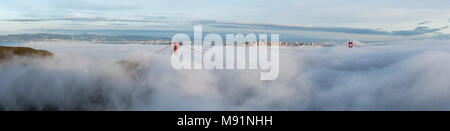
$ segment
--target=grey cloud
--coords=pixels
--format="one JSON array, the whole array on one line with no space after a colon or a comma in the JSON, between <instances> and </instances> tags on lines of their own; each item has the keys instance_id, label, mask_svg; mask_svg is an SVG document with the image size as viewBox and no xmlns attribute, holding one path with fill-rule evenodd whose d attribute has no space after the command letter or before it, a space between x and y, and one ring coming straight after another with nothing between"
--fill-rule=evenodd
<instances>
[{"instance_id":1,"label":"grey cloud","mask_svg":"<svg viewBox=\"0 0 450 131\"><path fill-rule=\"evenodd\" d=\"M36 18L38 19L32 18L18 19L14 19L3 20L1 21L6 21L23 22L32 22L49 21L103 21L120 22L166 22L163 20L152 20L134 19L119 19L103 18L85 17L70 17L68 18L58 18L42 19Z\"/></svg>"},{"instance_id":2,"label":"grey cloud","mask_svg":"<svg viewBox=\"0 0 450 131\"><path fill-rule=\"evenodd\" d=\"M102 15L105 13L102 11L88 10L80 10L68 9L68 12L73 13L85 14L92 15Z\"/></svg>"},{"instance_id":3,"label":"grey cloud","mask_svg":"<svg viewBox=\"0 0 450 131\"><path fill-rule=\"evenodd\" d=\"M443 30L444 29L448 28L448 26L446 26L439 28L431 28L424 26L420 26L415 29L413 30L395 31L391 32L396 35L408 36L417 35L421 35L427 33L431 33Z\"/></svg>"},{"instance_id":4,"label":"grey cloud","mask_svg":"<svg viewBox=\"0 0 450 131\"><path fill-rule=\"evenodd\" d=\"M166 16L159 16L145 15L135 15L135 17L146 18L153 18L164 19L168 19L168 17Z\"/></svg>"},{"instance_id":5,"label":"grey cloud","mask_svg":"<svg viewBox=\"0 0 450 131\"><path fill-rule=\"evenodd\" d=\"M435 28L431 28L423 26L417 27L416 29L412 30L387 31L378 30L362 28L358 28L336 27L317 27L319 26L313 27L306 26L288 25L269 24L247 23L243 23L223 22L212 20L208 20L210 21L194 21L191 23L196 24L203 24L221 28L252 28L272 30L282 30L305 31L319 31L328 32L349 33L356 34L379 35L387 35L406 36L421 35L427 33L431 33L439 31L446 28L448 27Z\"/></svg>"},{"instance_id":6,"label":"grey cloud","mask_svg":"<svg viewBox=\"0 0 450 131\"><path fill-rule=\"evenodd\" d=\"M418 23L418 25L422 25L431 23L431 21L426 21Z\"/></svg>"}]
</instances>

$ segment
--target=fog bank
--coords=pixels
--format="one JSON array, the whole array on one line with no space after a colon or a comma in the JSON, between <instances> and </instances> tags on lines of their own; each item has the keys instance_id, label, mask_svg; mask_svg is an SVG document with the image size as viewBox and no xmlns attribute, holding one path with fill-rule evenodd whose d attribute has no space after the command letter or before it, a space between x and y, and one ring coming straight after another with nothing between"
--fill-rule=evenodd
<instances>
[{"instance_id":1,"label":"fog bank","mask_svg":"<svg viewBox=\"0 0 450 131\"><path fill-rule=\"evenodd\" d=\"M405 41L374 43L359 43L360 47L348 49L344 43L331 47L322 48L312 47L281 47L279 79L272 81L259 81L259 71L253 70L175 70L171 67L170 60L171 48L161 53L154 53L165 46L106 44L95 44L83 42L33 42L22 44L11 44L7 46L24 46L51 51L55 54L53 58L35 59L18 57L11 61L4 63L0 63L0 110L7 110L450 110L450 40L419 40L417 41Z\"/></svg>"}]
</instances>

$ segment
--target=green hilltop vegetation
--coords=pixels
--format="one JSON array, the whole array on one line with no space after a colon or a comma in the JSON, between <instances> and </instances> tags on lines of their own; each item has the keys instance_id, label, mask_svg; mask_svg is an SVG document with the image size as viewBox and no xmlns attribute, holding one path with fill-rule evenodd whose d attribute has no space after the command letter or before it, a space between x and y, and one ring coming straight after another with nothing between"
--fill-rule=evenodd
<instances>
[{"instance_id":1,"label":"green hilltop vegetation","mask_svg":"<svg viewBox=\"0 0 450 131\"><path fill-rule=\"evenodd\" d=\"M49 57L53 56L53 53L49 51L45 50L37 50L32 48L26 47L10 47L0 46L0 60L10 59L14 56L31 57L40 57L42 58Z\"/></svg>"}]
</instances>

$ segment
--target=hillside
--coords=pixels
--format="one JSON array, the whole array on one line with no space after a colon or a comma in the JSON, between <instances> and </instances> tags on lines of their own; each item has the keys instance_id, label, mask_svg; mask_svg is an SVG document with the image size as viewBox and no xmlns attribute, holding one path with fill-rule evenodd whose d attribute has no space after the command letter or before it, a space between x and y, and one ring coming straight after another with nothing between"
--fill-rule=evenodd
<instances>
[{"instance_id":1,"label":"hillside","mask_svg":"<svg viewBox=\"0 0 450 131\"><path fill-rule=\"evenodd\" d=\"M34 57L50 57L54 54L46 50L38 50L27 47L10 47L0 46L0 60L9 59L13 57L13 56L17 56Z\"/></svg>"}]
</instances>

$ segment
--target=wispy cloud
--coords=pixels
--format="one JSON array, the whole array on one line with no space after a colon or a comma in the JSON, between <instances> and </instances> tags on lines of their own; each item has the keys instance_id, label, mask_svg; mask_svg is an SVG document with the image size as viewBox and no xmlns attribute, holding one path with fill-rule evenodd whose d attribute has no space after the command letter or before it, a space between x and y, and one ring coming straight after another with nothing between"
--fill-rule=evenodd
<instances>
[{"instance_id":1,"label":"wispy cloud","mask_svg":"<svg viewBox=\"0 0 450 131\"><path fill-rule=\"evenodd\" d=\"M418 25L423 25L431 23L431 21L425 21L418 23Z\"/></svg>"},{"instance_id":2,"label":"wispy cloud","mask_svg":"<svg viewBox=\"0 0 450 131\"><path fill-rule=\"evenodd\" d=\"M43 18L23 18L13 19L3 20L1 21L5 21L24 22L31 22L48 21L101 21L120 22L167 22L163 20L152 20L134 19L118 19L108 18L90 17L67 17L65 18L47 18L49 19Z\"/></svg>"},{"instance_id":3,"label":"wispy cloud","mask_svg":"<svg viewBox=\"0 0 450 131\"><path fill-rule=\"evenodd\" d=\"M225 22L222 22L214 20L210 20L206 21L195 21L191 23L195 24L199 24L208 25L215 27L222 28L249 28L258 29L277 30L281 30L304 31L321 31L326 32L349 33L356 34L379 35L388 35L405 36L422 35L428 33L434 33L448 28L448 26L437 28L432 28L424 26L420 26L412 30L385 31L365 28L359 28L337 27L331 27L309 26L292 25L272 24L250 23Z\"/></svg>"},{"instance_id":4,"label":"wispy cloud","mask_svg":"<svg viewBox=\"0 0 450 131\"><path fill-rule=\"evenodd\" d=\"M446 26L438 28L432 28L424 26L420 26L418 27L413 30L409 30L395 31L392 32L393 35L411 36L414 35L422 35L428 33L432 33L440 31L444 29L446 29L449 27L447 26Z\"/></svg>"}]
</instances>

